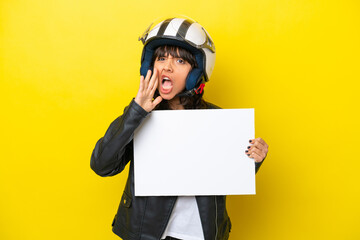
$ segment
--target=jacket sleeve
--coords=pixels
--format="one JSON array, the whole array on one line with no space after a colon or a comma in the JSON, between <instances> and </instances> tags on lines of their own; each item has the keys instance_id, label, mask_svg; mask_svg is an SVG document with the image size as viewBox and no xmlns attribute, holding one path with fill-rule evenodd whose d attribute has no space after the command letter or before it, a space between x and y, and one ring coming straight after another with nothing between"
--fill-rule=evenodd
<instances>
[{"instance_id":1,"label":"jacket sleeve","mask_svg":"<svg viewBox=\"0 0 360 240\"><path fill-rule=\"evenodd\" d=\"M264 161L266 157L265 157L262 162L257 163L259 162L255 162L255 175L257 173L260 167Z\"/></svg>"},{"instance_id":2,"label":"jacket sleeve","mask_svg":"<svg viewBox=\"0 0 360 240\"><path fill-rule=\"evenodd\" d=\"M128 107L126 107L123 114L111 123L104 136L98 140L92 153L90 164L91 169L97 174L104 177L107 176L112 176L121 172L129 161L133 159L133 143L132 143L134 131L138 127L148 114L145 110L138 105L133 99Z\"/></svg>"}]
</instances>

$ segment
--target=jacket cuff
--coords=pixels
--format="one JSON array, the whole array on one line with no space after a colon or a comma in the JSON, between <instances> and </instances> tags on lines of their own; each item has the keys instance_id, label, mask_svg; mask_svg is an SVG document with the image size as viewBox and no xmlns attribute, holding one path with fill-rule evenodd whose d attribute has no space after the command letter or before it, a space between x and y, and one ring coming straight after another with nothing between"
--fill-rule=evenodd
<instances>
[{"instance_id":1,"label":"jacket cuff","mask_svg":"<svg viewBox=\"0 0 360 240\"><path fill-rule=\"evenodd\" d=\"M258 163L259 162L255 162L255 175L257 173L260 167L265 160L266 159L266 155L264 159L262 159L264 160Z\"/></svg>"},{"instance_id":2,"label":"jacket cuff","mask_svg":"<svg viewBox=\"0 0 360 240\"><path fill-rule=\"evenodd\" d=\"M139 104L136 103L134 97L129 105L129 109L133 109L142 117L144 118L150 113L148 112L142 108Z\"/></svg>"}]
</instances>

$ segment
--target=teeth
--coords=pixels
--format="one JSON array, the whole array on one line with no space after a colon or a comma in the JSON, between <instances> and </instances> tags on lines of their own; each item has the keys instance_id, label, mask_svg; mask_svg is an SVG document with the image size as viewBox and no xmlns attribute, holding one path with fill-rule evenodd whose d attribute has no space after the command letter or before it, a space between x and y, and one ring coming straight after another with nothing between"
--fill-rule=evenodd
<instances>
[{"instance_id":1,"label":"teeth","mask_svg":"<svg viewBox=\"0 0 360 240\"><path fill-rule=\"evenodd\" d=\"M164 77L163 80L171 80L167 77Z\"/></svg>"}]
</instances>

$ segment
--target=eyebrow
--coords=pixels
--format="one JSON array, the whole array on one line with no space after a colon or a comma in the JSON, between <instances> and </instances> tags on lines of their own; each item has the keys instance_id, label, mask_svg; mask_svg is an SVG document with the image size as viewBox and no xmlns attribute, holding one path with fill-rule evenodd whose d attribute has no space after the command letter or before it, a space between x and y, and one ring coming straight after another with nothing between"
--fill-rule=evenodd
<instances>
[{"instance_id":1,"label":"eyebrow","mask_svg":"<svg viewBox=\"0 0 360 240\"><path fill-rule=\"evenodd\" d=\"M172 57L175 59L181 59L187 62L188 62L188 61L181 57ZM166 56L158 56L157 59L165 57L168 57Z\"/></svg>"}]
</instances>

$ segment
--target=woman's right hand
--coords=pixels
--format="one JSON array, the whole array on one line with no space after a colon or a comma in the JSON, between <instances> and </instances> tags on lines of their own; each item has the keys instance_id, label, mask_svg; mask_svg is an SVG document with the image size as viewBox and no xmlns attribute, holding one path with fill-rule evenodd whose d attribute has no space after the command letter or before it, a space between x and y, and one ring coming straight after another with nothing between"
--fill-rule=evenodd
<instances>
[{"instance_id":1,"label":"woman's right hand","mask_svg":"<svg viewBox=\"0 0 360 240\"><path fill-rule=\"evenodd\" d=\"M151 70L148 70L147 74L145 78L141 75L140 79L140 83L139 90L135 98L135 102L142 107L145 111L150 112L162 101L162 97L158 96L154 101L153 97L158 85L158 74L156 70L155 71L152 77L151 76Z\"/></svg>"}]
</instances>

